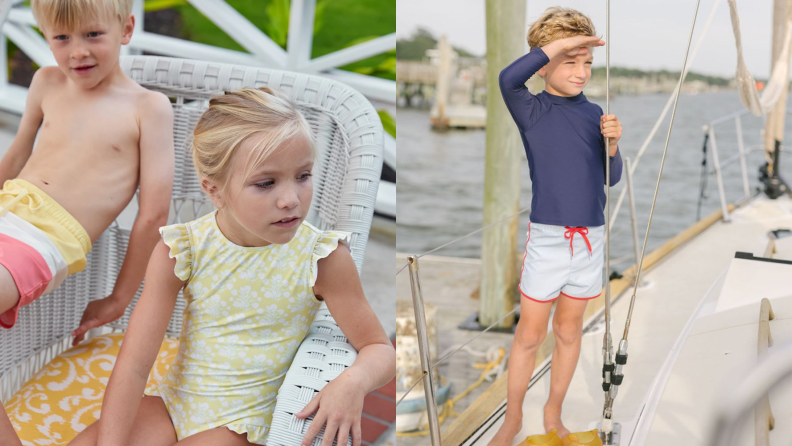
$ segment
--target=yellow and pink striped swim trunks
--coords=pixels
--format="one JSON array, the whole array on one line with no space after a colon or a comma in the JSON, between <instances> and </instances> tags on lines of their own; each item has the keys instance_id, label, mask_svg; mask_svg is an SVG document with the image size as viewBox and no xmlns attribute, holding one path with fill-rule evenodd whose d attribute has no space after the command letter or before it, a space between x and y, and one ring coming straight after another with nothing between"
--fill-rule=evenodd
<instances>
[{"instance_id":1,"label":"yellow and pink striped swim trunks","mask_svg":"<svg viewBox=\"0 0 792 446\"><path fill-rule=\"evenodd\" d=\"M7 180L0 192L0 264L9 271L19 291L20 300L14 307L0 314L0 327L11 328L16 322L20 307L28 304L59 286L67 276L83 270L86 264L86 256L91 248L90 238L82 226L62 206L36 186L22 179Z\"/></svg>"}]
</instances>

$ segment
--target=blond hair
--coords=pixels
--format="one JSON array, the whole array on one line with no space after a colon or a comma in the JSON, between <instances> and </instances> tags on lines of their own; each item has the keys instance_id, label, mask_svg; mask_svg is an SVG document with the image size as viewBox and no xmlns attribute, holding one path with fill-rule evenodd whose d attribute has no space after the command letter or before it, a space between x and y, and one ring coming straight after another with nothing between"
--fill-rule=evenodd
<instances>
[{"instance_id":1,"label":"blond hair","mask_svg":"<svg viewBox=\"0 0 792 446\"><path fill-rule=\"evenodd\" d=\"M199 179L208 179L220 187L221 191L227 187L230 167L241 143L249 138L254 138L255 146L245 163L246 169L243 178L247 178L275 149L288 140L296 136L303 136L308 143L314 157L316 152L313 134L307 121L291 98L284 91L263 87L259 89L247 88L227 92L210 100L209 107L200 118L193 132L194 138L192 146L193 161Z\"/></svg>"},{"instance_id":2,"label":"blond hair","mask_svg":"<svg viewBox=\"0 0 792 446\"><path fill-rule=\"evenodd\" d=\"M531 50L544 46L556 40L576 36L596 36L595 28L590 18L579 11L570 8L556 7L549 7L542 15L539 19L530 26L527 37Z\"/></svg>"},{"instance_id":3,"label":"blond hair","mask_svg":"<svg viewBox=\"0 0 792 446\"><path fill-rule=\"evenodd\" d=\"M40 28L44 28L48 26L62 27L72 30L80 27L89 21L109 17L115 17L122 25L131 13L133 0L31 0L31 10Z\"/></svg>"}]
</instances>

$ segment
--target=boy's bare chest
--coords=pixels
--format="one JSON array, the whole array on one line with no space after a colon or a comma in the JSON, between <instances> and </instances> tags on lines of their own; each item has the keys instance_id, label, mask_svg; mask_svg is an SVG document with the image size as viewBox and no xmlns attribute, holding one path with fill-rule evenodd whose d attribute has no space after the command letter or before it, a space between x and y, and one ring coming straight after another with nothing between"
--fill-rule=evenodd
<instances>
[{"instance_id":1,"label":"boy's bare chest","mask_svg":"<svg viewBox=\"0 0 792 446\"><path fill-rule=\"evenodd\" d=\"M137 157L140 135L135 106L125 101L108 99L78 101L73 98L65 97L50 101L42 106L44 114L38 136L37 149L46 151L55 150L62 156L90 156L99 159L107 157L113 158L133 156Z\"/></svg>"}]
</instances>

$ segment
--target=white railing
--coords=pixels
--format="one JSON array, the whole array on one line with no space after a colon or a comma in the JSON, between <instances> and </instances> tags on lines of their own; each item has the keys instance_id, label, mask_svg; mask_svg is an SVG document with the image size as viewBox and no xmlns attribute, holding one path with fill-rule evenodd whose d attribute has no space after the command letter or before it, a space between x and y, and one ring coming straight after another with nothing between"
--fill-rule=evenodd
<instances>
[{"instance_id":1,"label":"white railing","mask_svg":"<svg viewBox=\"0 0 792 446\"><path fill-rule=\"evenodd\" d=\"M393 33L312 59L311 54L316 6L316 0L291 0L291 4L287 50L283 49L253 24L223 0L186 0L248 52L242 52L143 31L144 0L135 0L133 10L136 20L136 28L129 45L123 47L123 55L150 53L166 56L316 74L340 81L361 92L379 108L384 108L395 116L396 94L396 82L338 69L337 68L396 48L396 33ZM0 109L18 114L23 112L28 89L8 83L8 59L6 37L16 45L39 66L48 66L57 64L45 40L34 29L36 23L30 8L22 5L23 0L0 0ZM377 199L376 212L395 217L396 192L394 183L382 182ZM385 132L384 163L396 170L396 139Z\"/></svg>"},{"instance_id":2,"label":"white railing","mask_svg":"<svg viewBox=\"0 0 792 446\"><path fill-rule=\"evenodd\" d=\"M720 202L724 221L729 222L730 218L723 180L723 169L739 160L740 164L744 196L740 200L746 200L750 198L751 194L748 177L746 156L756 151L764 151L764 146L761 144L752 145L746 148L744 141L741 117L748 114L749 110L742 110L724 116L711 121L704 126L703 130L707 139L705 144L708 144L712 151L713 163L713 169L708 170L706 174L710 175L714 174L716 178ZM715 126L733 122L735 126L738 152L721 162L715 135ZM783 146L779 150L784 151Z\"/></svg>"}]
</instances>

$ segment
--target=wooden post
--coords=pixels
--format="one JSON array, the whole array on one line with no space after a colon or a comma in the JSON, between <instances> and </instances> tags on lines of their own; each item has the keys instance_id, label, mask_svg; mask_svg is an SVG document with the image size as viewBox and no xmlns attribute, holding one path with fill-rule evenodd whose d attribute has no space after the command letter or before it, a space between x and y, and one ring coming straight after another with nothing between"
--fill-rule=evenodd
<instances>
[{"instance_id":1,"label":"wooden post","mask_svg":"<svg viewBox=\"0 0 792 446\"><path fill-rule=\"evenodd\" d=\"M523 0L486 0L487 59L488 81L486 135L484 215L482 224L486 225L515 213L519 210L519 201L522 160L520 154L523 149L517 128L503 101L498 82L500 71L526 52L525 21L527 2ZM479 321L484 327L491 324L513 309L515 288L517 284L517 269L514 260L517 254L517 234L519 219L516 217L508 221L494 226L484 231L482 239L482 271ZM511 327L515 317L510 316L501 323L500 327Z\"/></svg>"},{"instance_id":2,"label":"wooden post","mask_svg":"<svg viewBox=\"0 0 792 446\"><path fill-rule=\"evenodd\" d=\"M434 113L432 113L432 123L435 128L444 129L448 127L448 106L450 94L450 83L453 75L451 67L452 49L449 43L446 35L441 35L438 44L438 52L439 56L436 85L436 101Z\"/></svg>"}]
</instances>

